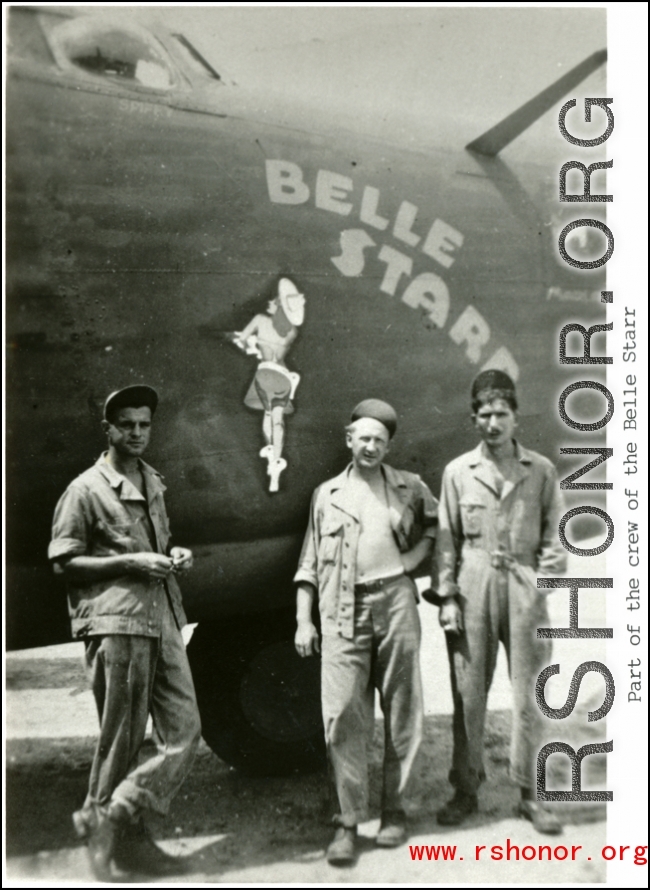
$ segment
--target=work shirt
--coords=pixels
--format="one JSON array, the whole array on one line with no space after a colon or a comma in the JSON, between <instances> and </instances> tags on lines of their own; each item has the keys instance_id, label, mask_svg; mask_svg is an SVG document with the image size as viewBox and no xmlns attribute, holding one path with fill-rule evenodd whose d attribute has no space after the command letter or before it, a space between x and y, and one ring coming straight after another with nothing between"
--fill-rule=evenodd
<instances>
[{"instance_id":1,"label":"work shirt","mask_svg":"<svg viewBox=\"0 0 650 890\"><path fill-rule=\"evenodd\" d=\"M144 461L139 461L145 488L144 495L124 476L117 472L103 454L95 465L76 478L65 491L56 507L48 556L54 562L79 555L106 557L145 552L168 553L171 536L164 501L165 486L160 475ZM159 636L167 599L179 628L186 623L180 592L176 578L171 573L165 581L156 581L130 574L84 584L68 581L68 600L73 636L77 638L93 635L120 634Z\"/></svg>"},{"instance_id":2,"label":"work shirt","mask_svg":"<svg viewBox=\"0 0 650 890\"><path fill-rule=\"evenodd\" d=\"M319 486L312 497L309 522L295 579L296 583L308 582L318 590L322 634L339 634L351 640L354 635L354 593L357 549L360 530L360 518L349 482L351 464L343 473ZM418 475L404 471L398 471L384 464L382 470L385 480L391 528L400 553L405 553L417 545L423 537L434 538L437 519L437 502L426 485Z\"/></svg>"},{"instance_id":3,"label":"work shirt","mask_svg":"<svg viewBox=\"0 0 650 890\"><path fill-rule=\"evenodd\" d=\"M444 470L441 493L437 553L440 583L439 595L444 598L460 593L468 598L473 590L485 583L491 568L508 568L522 581L536 588L535 573L562 573L566 567L566 555L558 536L558 525L564 511L555 469L547 458L515 442L516 472L514 479L498 480L484 444L452 461Z\"/></svg>"}]
</instances>

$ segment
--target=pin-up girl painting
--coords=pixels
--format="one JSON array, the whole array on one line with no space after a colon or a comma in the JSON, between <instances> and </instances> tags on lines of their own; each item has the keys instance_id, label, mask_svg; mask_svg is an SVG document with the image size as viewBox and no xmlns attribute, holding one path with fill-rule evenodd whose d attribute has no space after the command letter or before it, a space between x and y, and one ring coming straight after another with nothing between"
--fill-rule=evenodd
<instances>
[{"instance_id":1,"label":"pin-up girl painting","mask_svg":"<svg viewBox=\"0 0 650 890\"><path fill-rule=\"evenodd\" d=\"M254 355L258 360L257 370L243 402L250 408L263 411L263 435L266 443L259 454L268 461L267 472L270 478L269 492L278 492L280 475L287 465L286 461L282 456L285 434L284 415L291 414L294 410L292 402L301 376L289 370L285 363L285 358L304 320L305 298L289 278L281 278L278 283L277 296L268 302L267 314L257 314L242 331L233 333L233 342L247 354Z\"/></svg>"}]
</instances>

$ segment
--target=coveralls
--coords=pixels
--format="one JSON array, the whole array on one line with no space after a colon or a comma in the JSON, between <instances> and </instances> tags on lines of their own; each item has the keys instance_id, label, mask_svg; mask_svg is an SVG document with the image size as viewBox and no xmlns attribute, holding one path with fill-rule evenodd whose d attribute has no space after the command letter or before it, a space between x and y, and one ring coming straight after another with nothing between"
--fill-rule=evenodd
<instances>
[{"instance_id":1,"label":"coveralls","mask_svg":"<svg viewBox=\"0 0 650 890\"><path fill-rule=\"evenodd\" d=\"M513 693L510 776L521 787L534 788L542 717L535 701L535 682L540 671L550 663L552 641L536 638L537 627L549 625L545 596L536 586L537 573L561 573L566 567L566 555L558 537L558 526L563 510L555 469L548 459L515 443L518 464L515 481L505 480L501 490L483 444L452 461L444 470L440 505L437 550L441 597L458 596L462 610L464 630L461 634L447 634L454 708L454 750L450 781L460 792L475 795L485 775L483 760L483 740L486 705L496 663L499 639L505 644Z\"/></svg>"},{"instance_id":2,"label":"coveralls","mask_svg":"<svg viewBox=\"0 0 650 890\"><path fill-rule=\"evenodd\" d=\"M372 740L374 720L374 688L378 689L385 723L384 785L382 808L384 812L402 810L404 796L422 738L423 706L419 658L420 623L417 611L417 587L407 575L355 587L360 518L348 481L351 464L342 474L318 487L313 495L309 522L295 583L308 582L318 590L322 637L322 704L326 744L341 811L334 821L349 828L368 818L368 748ZM434 538L438 504L419 476L383 465L383 469L392 530L400 553L410 550L425 536Z\"/></svg>"},{"instance_id":3,"label":"coveralls","mask_svg":"<svg viewBox=\"0 0 650 890\"><path fill-rule=\"evenodd\" d=\"M68 582L68 600L73 637L85 641L85 656L100 719L100 733L92 764L88 793L83 809L74 817L78 828L93 827L97 806L107 813L118 803L136 822L143 808L165 813L190 768L200 737L200 722L192 677L180 630L186 622L178 583L172 574L164 581L151 581L131 574L84 584ZM166 489L159 474L143 461L139 461L145 486L145 495L108 463L104 454L95 465L71 482L56 506L48 555L53 562L80 555L103 557L144 552L168 553L171 538L163 494ZM155 754L139 763L139 756L150 712L152 716Z\"/></svg>"}]
</instances>

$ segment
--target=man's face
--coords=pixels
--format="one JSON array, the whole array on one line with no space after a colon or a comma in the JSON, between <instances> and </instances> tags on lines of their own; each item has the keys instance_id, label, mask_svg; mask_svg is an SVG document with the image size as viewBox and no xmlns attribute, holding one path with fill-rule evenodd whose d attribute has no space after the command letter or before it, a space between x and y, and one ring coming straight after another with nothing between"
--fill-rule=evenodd
<instances>
[{"instance_id":1,"label":"man's face","mask_svg":"<svg viewBox=\"0 0 650 890\"><path fill-rule=\"evenodd\" d=\"M104 421L104 428L108 438L108 444L113 447L120 456L124 458L140 457L148 447L151 430L151 409L145 406L140 408L128 407L120 409L112 421Z\"/></svg>"},{"instance_id":2,"label":"man's face","mask_svg":"<svg viewBox=\"0 0 650 890\"><path fill-rule=\"evenodd\" d=\"M514 431L517 426L517 416L504 399L497 398L481 406L473 418L474 423L484 442L490 447L496 447L508 443L513 437Z\"/></svg>"},{"instance_id":3,"label":"man's face","mask_svg":"<svg viewBox=\"0 0 650 890\"><path fill-rule=\"evenodd\" d=\"M346 433L346 444L351 449L353 461L358 468L371 469L380 465L389 450L389 432L381 422L371 418L362 418L354 422L352 429Z\"/></svg>"}]
</instances>

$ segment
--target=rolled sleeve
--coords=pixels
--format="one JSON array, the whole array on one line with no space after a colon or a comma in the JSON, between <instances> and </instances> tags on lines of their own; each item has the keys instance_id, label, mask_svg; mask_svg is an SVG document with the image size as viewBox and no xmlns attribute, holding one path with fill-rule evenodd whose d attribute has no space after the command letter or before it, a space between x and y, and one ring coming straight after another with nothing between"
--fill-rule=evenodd
<instances>
[{"instance_id":1,"label":"rolled sleeve","mask_svg":"<svg viewBox=\"0 0 650 890\"><path fill-rule=\"evenodd\" d=\"M303 583L308 583L318 589L317 559L318 547L315 512L316 508L316 495L314 494L311 503L308 526L303 543L297 571L294 577L294 583L298 584Z\"/></svg>"},{"instance_id":2,"label":"rolled sleeve","mask_svg":"<svg viewBox=\"0 0 650 890\"><path fill-rule=\"evenodd\" d=\"M427 537L433 540L437 537L438 518L439 504L432 494L426 483L420 480L422 503L422 536Z\"/></svg>"},{"instance_id":3,"label":"rolled sleeve","mask_svg":"<svg viewBox=\"0 0 650 890\"><path fill-rule=\"evenodd\" d=\"M52 529L52 538L48 548L48 558L52 561L87 553L90 529L83 496L76 486L70 486L64 493L57 504L54 515Z\"/></svg>"}]
</instances>

